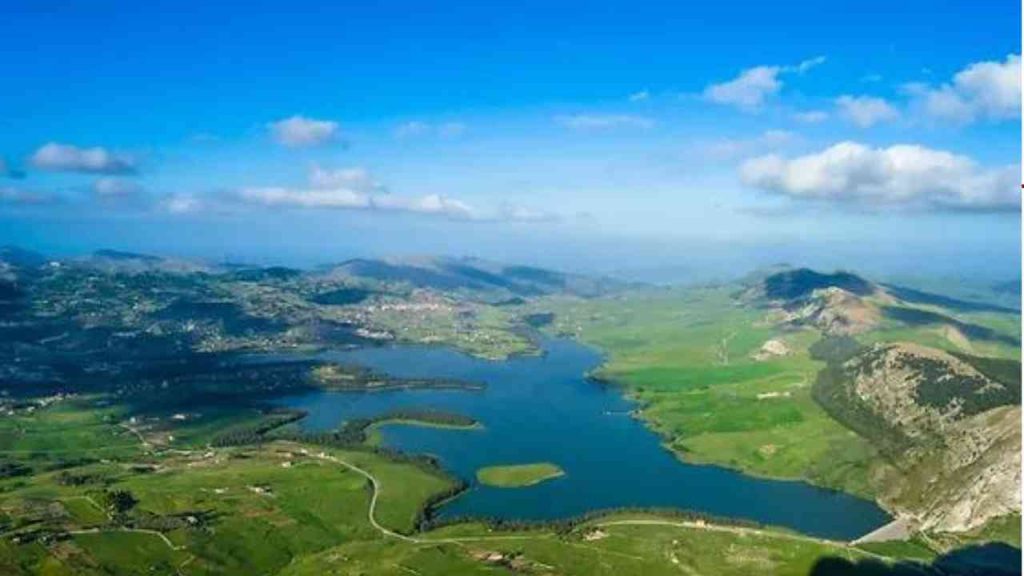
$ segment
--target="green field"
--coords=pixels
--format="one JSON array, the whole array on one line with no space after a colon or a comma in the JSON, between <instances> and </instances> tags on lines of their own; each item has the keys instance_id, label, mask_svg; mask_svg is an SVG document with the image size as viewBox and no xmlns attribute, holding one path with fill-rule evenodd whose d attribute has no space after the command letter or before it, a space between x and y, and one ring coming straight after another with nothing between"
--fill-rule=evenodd
<instances>
[{"instance_id":1,"label":"green field","mask_svg":"<svg viewBox=\"0 0 1024 576\"><path fill-rule=\"evenodd\" d=\"M809 357L808 348L822 336L816 328L779 327L766 309L739 301L737 286L643 290L608 299L550 297L530 304L525 313L554 312L555 319L549 330L577 338L604 351L608 359L595 376L619 385L640 404L637 415L664 438L665 445L686 461L722 465L755 475L787 479L799 479L873 499L883 488L877 483L893 476L892 466L871 443L831 418L812 398L811 387L824 364ZM964 342L954 343L933 326L900 326L888 321L860 337L864 343L905 340L963 352ZM990 328L998 334L1014 337L1020 327L1019 315L972 312L957 315L958 321ZM973 340L966 344L973 353L1019 359L1019 348L1001 342ZM782 342L789 351L784 356L754 357L764 343L770 340Z\"/></svg>"},{"instance_id":2,"label":"green field","mask_svg":"<svg viewBox=\"0 0 1024 576\"><path fill-rule=\"evenodd\" d=\"M550 299L536 306L557 313L552 330L573 335L607 353L609 359L596 376L621 384L640 404L639 416L664 437L666 444L687 461L719 464L766 477L801 479L862 495L870 495L869 478L876 453L870 444L830 418L811 398L810 387L823 364L810 359L806 348L820 337L812 329L779 333L764 321L765 311L736 305L733 288L665 289L658 292L646 292L612 300ZM758 361L751 356L772 337L783 341L792 352L787 356Z\"/></svg>"},{"instance_id":3,"label":"green field","mask_svg":"<svg viewBox=\"0 0 1024 576\"><path fill-rule=\"evenodd\" d=\"M356 434L303 434L294 413L277 411L246 395L268 391L229 371L216 374L211 403L172 409L139 402L164 389L158 382L130 400L113 391L15 404L0 419L0 574L185 574L390 575L509 574L616 575L701 574L707 576L766 574L804 576L826 556L852 562L931 561L944 552L982 541L1020 543L1019 515L1001 518L966 534L923 534L909 541L855 546L802 536L786 530L707 523L680 514L623 512L580 520L537 524L461 522L448 525L430 518L429 505L451 496L463 485L427 459L410 458L380 450L381 429L387 426L444 426L475 433L483 426L465 416L410 409L361 420ZM473 322L488 327L479 340L470 326L450 326L448 317L424 317L399 339L455 343L478 354L498 357L530 348L515 328L525 315L553 312L552 332L573 336L606 352L607 360L593 377L616 384L638 402L637 414L683 460L728 466L755 475L805 480L871 498L899 473L869 442L833 420L811 397L811 387L823 365L807 351L821 337L817 329L779 326L764 308L739 303L734 288L649 289L601 298L549 296L500 308L480 305ZM968 341L930 326L905 326L887 320L861 342L911 340L959 352L1017 358L1020 350L1000 340ZM481 484L504 487L529 486L563 474L553 462L487 467L477 472ZM1007 335L1019 328L1019 316L965 311L956 321ZM769 340L786 352L757 356Z\"/></svg>"},{"instance_id":4,"label":"green field","mask_svg":"<svg viewBox=\"0 0 1024 576\"><path fill-rule=\"evenodd\" d=\"M141 437L123 428L119 412L81 399L42 408L29 417L3 419L9 450L4 461L29 463L30 471L0 479L0 573L69 575L202 574L410 574L497 574L634 575L696 573L710 576L752 574L806 575L822 557L865 559L885 557L929 557L930 550L918 544L877 546L860 549L769 528L759 530L656 515L618 514L584 522L502 530L480 523L461 523L419 533L416 528L427 502L447 494L454 486L450 478L423 464L396 460L359 447L341 450L281 440L252 446L210 448L202 443L211 423L203 418L147 422L153 429ZM55 467L42 464L64 451L39 452L55 445L43 435L36 437L36 426L60 422L62 432L76 442L75 458ZM501 483L524 484L555 473L558 468L544 464L494 469ZM224 426L245 426L254 416L242 409L232 421L227 412L209 416ZM143 438L170 436L198 441L175 440L173 448L141 443ZM992 528L994 539L1013 529L1009 524ZM127 502L115 507L116 494L128 494Z\"/></svg>"},{"instance_id":5,"label":"green field","mask_svg":"<svg viewBox=\"0 0 1024 576\"><path fill-rule=\"evenodd\" d=\"M483 468L477 471L476 478L482 484L490 486L505 488L511 488L531 486L549 480L564 476L565 472L558 466L552 463L544 462L528 464L491 466Z\"/></svg>"}]
</instances>

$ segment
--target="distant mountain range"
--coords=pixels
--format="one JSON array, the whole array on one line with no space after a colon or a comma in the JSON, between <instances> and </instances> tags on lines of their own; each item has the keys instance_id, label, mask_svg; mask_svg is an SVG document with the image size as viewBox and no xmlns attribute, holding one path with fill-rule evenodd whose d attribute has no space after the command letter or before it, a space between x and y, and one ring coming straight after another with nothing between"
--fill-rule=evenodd
<instances>
[{"instance_id":1,"label":"distant mountain range","mask_svg":"<svg viewBox=\"0 0 1024 576\"><path fill-rule=\"evenodd\" d=\"M263 267L234 264L214 264L113 250L100 250L83 257L51 260L41 254L13 247L0 248L0 265L12 270L26 271L39 268L51 262L57 265L89 269L107 273L138 274L155 272L184 274L199 273L230 275L232 279L246 281L283 280L296 277L321 278L463 293L490 300L537 296L560 293L582 296L597 296L632 285L620 280L560 272L531 266L508 265L472 258L425 257L397 259L355 259L311 270L302 270L279 266Z\"/></svg>"},{"instance_id":2,"label":"distant mountain range","mask_svg":"<svg viewBox=\"0 0 1024 576\"><path fill-rule=\"evenodd\" d=\"M419 258L395 260L377 260L355 259L324 269L321 273L332 278L350 278L404 284L417 288L428 288L443 291L458 291L507 295L511 297L527 297L558 293L566 293L581 296L595 296L626 287L630 284L618 280L565 273L529 266L513 266L472 258Z\"/></svg>"},{"instance_id":3,"label":"distant mountain range","mask_svg":"<svg viewBox=\"0 0 1024 576\"><path fill-rule=\"evenodd\" d=\"M776 307L785 312L787 322L794 324L813 325L832 335L855 334L867 331L887 320L909 326L931 326L950 330L972 339L999 340L1016 346L1020 340L997 334L989 328L955 318L952 314L966 312L1018 313L1018 310L988 303L968 301L894 285L875 283L849 272L822 273L804 268L796 268L779 271L751 279L742 297L748 301Z\"/></svg>"}]
</instances>

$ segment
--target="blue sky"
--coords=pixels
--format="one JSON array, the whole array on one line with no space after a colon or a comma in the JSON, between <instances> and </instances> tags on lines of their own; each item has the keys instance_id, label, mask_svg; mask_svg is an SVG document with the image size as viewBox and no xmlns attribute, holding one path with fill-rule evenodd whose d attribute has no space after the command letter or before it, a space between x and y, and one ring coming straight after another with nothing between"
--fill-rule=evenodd
<instances>
[{"instance_id":1,"label":"blue sky","mask_svg":"<svg viewBox=\"0 0 1024 576\"><path fill-rule=\"evenodd\" d=\"M520 2L513 7L482 3L296 2L14 2L0 20L0 50L5 56L0 115L0 240L63 254L104 246L206 257L311 263L353 256L433 252L511 259L565 267L627 269L758 265L780 258L820 265L922 273L972 270L995 277L1019 276L1020 3L922 2L704 2Z\"/></svg>"}]
</instances>

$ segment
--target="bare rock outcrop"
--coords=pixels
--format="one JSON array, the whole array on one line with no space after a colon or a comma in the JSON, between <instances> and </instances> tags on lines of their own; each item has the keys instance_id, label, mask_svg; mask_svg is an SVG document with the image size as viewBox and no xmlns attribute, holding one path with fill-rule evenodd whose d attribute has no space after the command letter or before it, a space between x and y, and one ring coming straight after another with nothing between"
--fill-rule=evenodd
<instances>
[{"instance_id":1,"label":"bare rock outcrop","mask_svg":"<svg viewBox=\"0 0 1024 576\"><path fill-rule=\"evenodd\" d=\"M900 517L912 519L919 528L932 531L959 532L972 530L997 517L1021 511L1021 448L1019 392L985 374L966 360L943 351L915 344L900 343L876 346L845 362L842 367L851 401L874 414L878 422L899 436L899 450L893 455L898 477L885 479L881 502Z\"/></svg>"}]
</instances>

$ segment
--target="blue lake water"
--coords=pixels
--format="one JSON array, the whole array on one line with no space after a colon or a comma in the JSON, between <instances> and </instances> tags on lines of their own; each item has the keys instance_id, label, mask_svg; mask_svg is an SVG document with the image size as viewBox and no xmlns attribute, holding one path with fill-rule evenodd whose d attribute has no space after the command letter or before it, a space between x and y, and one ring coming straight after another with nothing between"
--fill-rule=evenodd
<instances>
[{"instance_id":1,"label":"blue lake water","mask_svg":"<svg viewBox=\"0 0 1024 576\"><path fill-rule=\"evenodd\" d=\"M457 430L399 425L381 427L385 445L405 452L436 455L444 468L474 484L470 489L434 511L438 517L469 516L530 520L565 518L612 507L670 507L788 527L813 536L852 540L891 520L888 515L872 502L803 483L756 478L723 468L684 463L662 446L660 438L627 413L635 407L618 389L589 381L585 375L603 362L599 352L567 339L547 339L542 342L547 354L499 361L480 360L447 348L412 346L375 347L320 353L317 358L347 364L356 364L397 377L454 379L486 383L485 390L402 390L378 392L309 392L280 399L279 404L309 412L301 424L308 430L332 430L349 418L374 416L399 408L433 409L468 415L483 423L482 430ZM566 476L526 488L502 489L475 484L475 471L484 466L551 461L565 470Z\"/></svg>"}]
</instances>

